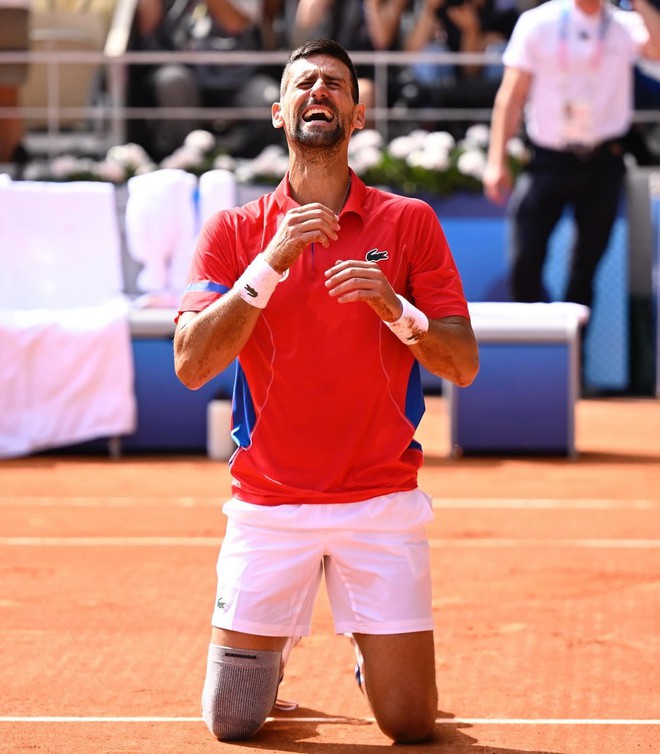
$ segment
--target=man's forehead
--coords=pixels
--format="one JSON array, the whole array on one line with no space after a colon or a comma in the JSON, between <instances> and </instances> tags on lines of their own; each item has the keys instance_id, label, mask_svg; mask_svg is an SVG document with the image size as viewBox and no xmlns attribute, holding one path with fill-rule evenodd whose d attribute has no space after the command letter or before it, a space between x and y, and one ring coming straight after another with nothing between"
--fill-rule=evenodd
<instances>
[{"instance_id":1,"label":"man's forehead","mask_svg":"<svg viewBox=\"0 0 660 754\"><path fill-rule=\"evenodd\" d=\"M291 64L291 73L293 78L299 78L308 75L320 74L321 75L330 75L335 78L342 78L349 79L350 75L348 69L341 61L336 58L331 56L318 54L296 60Z\"/></svg>"}]
</instances>

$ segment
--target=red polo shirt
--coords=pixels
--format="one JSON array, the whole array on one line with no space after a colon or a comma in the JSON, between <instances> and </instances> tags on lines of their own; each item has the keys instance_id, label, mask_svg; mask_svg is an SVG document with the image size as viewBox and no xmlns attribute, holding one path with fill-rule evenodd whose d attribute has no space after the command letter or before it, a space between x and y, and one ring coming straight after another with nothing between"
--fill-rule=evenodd
<instances>
[{"instance_id":1,"label":"red polo shirt","mask_svg":"<svg viewBox=\"0 0 660 754\"><path fill-rule=\"evenodd\" d=\"M291 267L287 278L277 287L239 358L234 397L232 433L239 446L230 462L235 498L258 504L353 502L415 487L422 460L421 446L412 438L425 409L418 364L409 351L364 302L340 304L326 291L324 272L338 260L376 259L393 287L432 319L456 315L469 317L460 279L435 211L423 201L369 188L352 172L352 188L340 216L340 237L327 248L313 243ZM188 284L179 311L201 311L231 287L255 256L267 246L287 210L297 205L289 193L288 174L274 191L242 207L219 212L208 220L200 235Z\"/></svg>"}]
</instances>

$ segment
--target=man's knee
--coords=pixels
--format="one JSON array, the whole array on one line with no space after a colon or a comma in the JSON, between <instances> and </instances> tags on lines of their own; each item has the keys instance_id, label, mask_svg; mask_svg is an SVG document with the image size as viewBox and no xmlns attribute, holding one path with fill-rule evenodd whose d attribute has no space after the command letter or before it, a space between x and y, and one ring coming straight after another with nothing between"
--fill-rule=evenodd
<instances>
[{"instance_id":1,"label":"man's knee","mask_svg":"<svg viewBox=\"0 0 660 754\"><path fill-rule=\"evenodd\" d=\"M411 744L422 743L431 739L435 726L436 710L411 709L404 706L397 710L392 709L388 712L377 714L376 719L381 731L395 743L400 744Z\"/></svg>"},{"instance_id":2,"label":"man's knee","mask_svg":"<svg viewBox=\"0 0 660 754\"><path fill-rule=\"evenodd\" d=\"M274 651L234 649L211 644L209 648L206 678L202 698L202 714L207 726L217 739L224 741L249 739L261 728L271 710L276 698L280 674L281 651Z\"/></svg>"}]
</instances>

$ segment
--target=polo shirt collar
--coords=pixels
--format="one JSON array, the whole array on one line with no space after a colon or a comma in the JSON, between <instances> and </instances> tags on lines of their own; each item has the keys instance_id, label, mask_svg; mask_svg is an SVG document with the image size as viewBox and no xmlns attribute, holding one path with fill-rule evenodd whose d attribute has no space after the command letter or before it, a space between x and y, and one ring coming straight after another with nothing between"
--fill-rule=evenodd
<instances>
[{"instance_id":1,"label":"polo shirt collar","mask_svg":"<svg viewBox=\"0 0 660 754\"><path fill-rule=\"evenodd\" d=\"M353 170L349 168L349 172L351 180L351 188L346 202L341 213L353 212L363 217L364 200L366 195L366 186L362 180L357 176ZM284 213L293 208L299 206L291 195L289 180L289 171L274 190L274 198L280 210Z\"/></svg>"}]
</instances>

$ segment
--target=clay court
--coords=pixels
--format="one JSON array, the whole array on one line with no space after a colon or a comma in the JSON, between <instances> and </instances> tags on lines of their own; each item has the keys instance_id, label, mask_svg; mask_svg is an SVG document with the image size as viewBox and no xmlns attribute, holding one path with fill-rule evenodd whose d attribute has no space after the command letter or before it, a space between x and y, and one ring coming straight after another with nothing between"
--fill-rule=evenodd
<instances>
[{"instance_id":1,"label":"clay court","mask_svg":"<svg viewBox=\"0 0 660 754\"><path fill-rule=\"evenodd\" d=\"M313 633L292 654L280 695L299 704L295 711L277 713L249 744L220 744L211 737L201 719L199 707L215 582L214 566L225 523L219 509L230 488L226 464L198 456L71 457L50 454L0 463L0 645L0 752L64 754L197 754L203 752L299 752L303 754L368 754L411 747L393 746L379 731L353 679L353 652L346 638L335 636L323 592L318 597ZM420 483L434 497L435 521L429 531L433 556L439 710L435 740L413 750L469 754L633 754L660 751L660 401L629 398L581 400L576 409L577 458L519 457L449 457L446 410L442 398L432 397L419 434L427 456Z\"/></svg>"}]
</instances>

